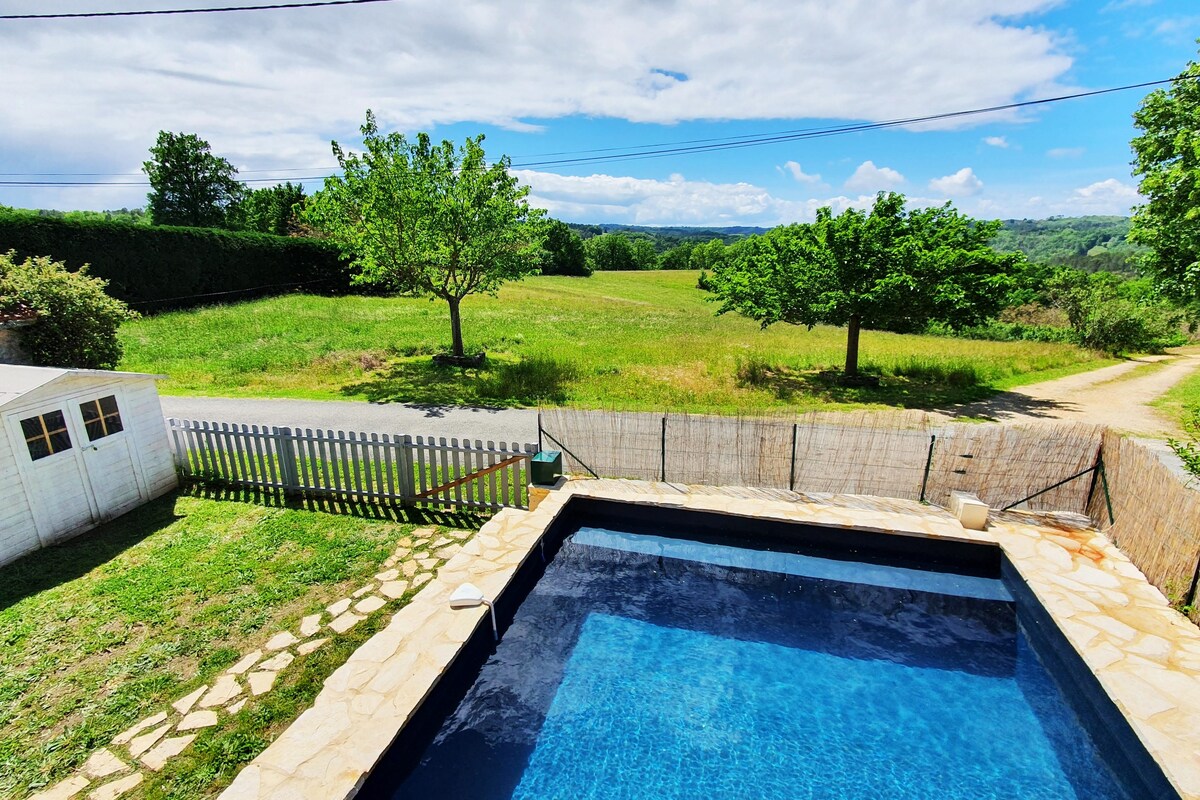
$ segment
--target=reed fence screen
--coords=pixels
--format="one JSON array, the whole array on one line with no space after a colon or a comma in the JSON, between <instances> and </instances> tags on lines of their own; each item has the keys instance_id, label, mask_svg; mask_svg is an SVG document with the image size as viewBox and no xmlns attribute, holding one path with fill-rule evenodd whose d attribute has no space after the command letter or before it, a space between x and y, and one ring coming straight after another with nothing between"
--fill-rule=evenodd
<instances>
[{"instance_id":1,"label":"reed fence screen","mask_svg":"<svg viewBox=\"0 0 1200 800\"><path fill-rule=\"evenodd\" d=\"M185 480L299 496L376 504L422 505L479 510L528 507L529 460L536 451L536 445L474 440L310 429L168 419L167 424L177 467Z\"/></svg>"},{"instance_id":2,"label":"reed fence screen","mask_svg":"<svg viewBox=\"0 0 1200 800\"><path fill-rule=\"evenodd\" d=\"M1087 510L1093 521L1173 603L1187 610L1192 621L1200 624L1200 608L1196 607L1198 579L1200 575L1200 494L1144 444L1108 431L1103 436L1104 465L1112 506L1112 518L1102 496L1094 496Z\"/></svg>"},{"instance_id":3,"label":"reed fence screen","mask_svg":"<svg viewBox=\"0 0 1200 800\"><path fill-rule=\"evenodd\" d=\"M809 413L793 420L543 409L540 414L541 447L563 450L565 470L572 473L696 484L735 485L788 489L808 493L866 494L927 501L945 506L953 489L973 492L994 508L1007 506L1094 466L1100 453L1101 427L1069 423L1037 423L1026 426L949 424L922 412ZM1093 488L1088 474L1028 501L1030 509L1084 512Z\"/></svg>"}]
</instances>

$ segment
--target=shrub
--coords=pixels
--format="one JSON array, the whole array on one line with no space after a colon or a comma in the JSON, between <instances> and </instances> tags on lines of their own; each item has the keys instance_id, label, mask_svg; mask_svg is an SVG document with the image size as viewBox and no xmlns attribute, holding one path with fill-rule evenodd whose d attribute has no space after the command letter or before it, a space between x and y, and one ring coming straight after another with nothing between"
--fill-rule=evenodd
<instances>
[{"instance_id":1,"label":"shrub","mask_svg":"<svg viewBox=\"0 0 1200 800\"><path fill-rule=\"evenodd\" d=\"M34 363L45 366L104 369L116 367L122 353L116 334L120 323L135 316L124 303L105 294L106 281L89 276L87 264L75 272L69 271L64 264L45 257L28 258L18 264L14 251L0 255L0 306L23 304L37 312L39 318L35 324L19 329L21 345Z\"/></svg>"},{"instance_id":2,"label":"shrub","mask_svg":"<svg viewBox=\"0 0 1200 800\"><path fill-rule=\"evenodd\" d=\"M13 249L19 257L48 256L74 270L87 263L93 276L107 280L109 294L130 304L147 308L182 308L231 299L235 296L279 294L308 284L310 290L345 291L350 287L346 263L332 246L324 241L212 229L138 225L100 220L70 220L39 217L0 209L0 251Z\"/></svg>"}]
</instances>

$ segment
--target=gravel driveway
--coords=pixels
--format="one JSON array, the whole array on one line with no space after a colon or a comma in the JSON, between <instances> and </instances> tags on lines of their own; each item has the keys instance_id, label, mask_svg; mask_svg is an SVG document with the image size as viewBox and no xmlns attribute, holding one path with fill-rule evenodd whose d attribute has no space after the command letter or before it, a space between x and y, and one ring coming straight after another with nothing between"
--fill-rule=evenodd
<instances>
[{"instance_id":1,"label":"gravel driveway","mask_svg":"<svg viewBox=\"0 0 1200 800\"><path fill-rule=\"evenodd\" d=\"M346 431L417 435L526 444L537 442L537 411L533 409L496 409L473 407L439 407L357 402L278 399L251 399L161 396L161 404L165 416L191 420L279 426L318 428Z\"/></svg>"}]
</instances>

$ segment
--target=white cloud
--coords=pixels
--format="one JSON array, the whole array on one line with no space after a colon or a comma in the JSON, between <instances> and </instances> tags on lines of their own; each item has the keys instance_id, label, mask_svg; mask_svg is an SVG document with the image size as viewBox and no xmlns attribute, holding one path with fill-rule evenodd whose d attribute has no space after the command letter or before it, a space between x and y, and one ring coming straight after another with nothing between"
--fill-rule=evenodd
<instances>
[{"instance_id":1,"label":"white cloud","mask_svg":"<svg viewBox=\"0 0 1200 800\"><path fill-rule=\"evenodd\" d=\"M1128 215L1132 206L1141 202L1141 197L1136 187L1122 182L1114 178L1108 179L1075 189L1067 201L1067 205L1077 209L1076 213L1087 214L1099 214Z\"/></svg>"},{"instance_id":2,"label":"white cloud","mask_svg":"<svg viewBox=\"0 0 1200 800\"><path fill-rule=\"evenodd\" d=\"M978 194L982 189L984 184L975 174L971 167L965 167L952 174L931 180L928 186L931 190L952 198L957 197L969 197Z\"/></svg>"},{"instance_id":3,"label":"white cloud","mask_svg":"<svg viewBox=\"0 0 1200 800\"><path fill-rule=\"evenodd\" d=\"M795 161L789 160L782 166L781 171L785 170L789 174L798 182L808 184L813 184L820 183L822 177L818 174L806 174L799 163Z\"/></svg>"},{"instance_id":4,"label":"white cloud","mask_svg":"<svg viewBox=\"0 0 1200 800\"><path fill-rule=\"evenodd\" d=\"M984 143L990 146L998 148L1005 149L1010 146L1005 136L988 136L983 139Z\"/></svg>"},{"instance_id":5,"label":"white cloud","mask_svg":"<svg viewBox=\"0 0 1200 800\"><path fill-rule=\"evenodd\" d=\"M1057 159L1078 158L1085 154L1085 148L1081 147L1061 147L1048 149L1046 153L1047 157Z\"/></svg>"},{"instance_id":6,"label":"white cloud","mask_svg":"<svg viewBox=\"0 0 1200 800\"><path fill-rule=\"evenodd\" d=\"M197 132L234 163L254 168L314 166L331 162L327 140L352 141L367 107L375 109L385 127L410 131L465 122L527 130L545 121L571 115L665 124L689 120L888 119L1006 103L1051 88L1073 65L1054 32L1030 23L1026 15L1052 8L1056 0L926 0L918 4L899 0L769 0L747 5L601 0L583 4L542 0L448 0L439 4L402 0L386 4L224 14L5 24L0 31L0 164L5 172L62 171L41 165L95 172L139 165L159 129ZM17 0L4 6L7 13L44 10L42 0Z\"/></svg>"},{"instance_id":7,"label":"white cloud","mask_svg":"<svg viewBox=\"0 0 1200 800\"><path fill-rule=\"evenodd\" d=\"M896 188L905 182L904 176L896 170L888 167L877 167L873 161L869 160L862 163L845 183L845 188L857 191L872 192Z\"/></svg>"}]
</instances>

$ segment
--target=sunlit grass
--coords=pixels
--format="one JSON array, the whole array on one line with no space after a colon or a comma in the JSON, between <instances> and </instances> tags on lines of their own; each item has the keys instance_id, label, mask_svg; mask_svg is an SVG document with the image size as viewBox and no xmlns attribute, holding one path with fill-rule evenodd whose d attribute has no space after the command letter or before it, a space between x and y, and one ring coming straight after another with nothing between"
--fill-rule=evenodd
<instances>
[{"instance_id":1,"label":"sunlit grass","mask_svg":"<svg viewBox=\"0 0 1200 800\"><path fill-rule=\"evenodd\" d=\"M924 408L971 400L997 389L1112 363L1074 346L1033 342L994 342L864 331L860 351L863 369L883 376L881 388L845 390L819 374L843 364L845 329L777 325L762 331L757 323L734 315L716 316L692 272L599 273L590 278L538 277L504 287L498 297L469 297L462 306L467 350L488 352L489 366L479 370L438 369L428 356L445 349L450 338L446 304L419 299L289 296L157 316L124 325L121 335L126 351L122 369L168 374L163 393L504 405L559 404L580 407L689 410L721 413L791 411L813 408L895 405ZM738 367L750 360L768 367L761 380L745 380Z\"/></svg>"}]
</instances>

